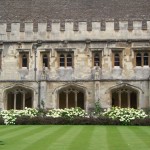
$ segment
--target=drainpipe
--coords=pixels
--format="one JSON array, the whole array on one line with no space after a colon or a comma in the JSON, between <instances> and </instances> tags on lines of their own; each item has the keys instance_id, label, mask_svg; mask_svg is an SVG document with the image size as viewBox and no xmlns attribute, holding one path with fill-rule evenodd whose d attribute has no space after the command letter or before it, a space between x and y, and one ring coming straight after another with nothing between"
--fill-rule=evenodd
<instances>
[{"instance_id":1,"label":"drainpipe","mask_svg":"<svg viewBox=\"0 0 150 150\"><path fill-rule=\"evenodd\" d=\"M42 41L37 41L37 43L34 43L32 47L34 50L34 58L35 56L34 63L34 81L37 82L38 86L38 107L40 110L41 105L40 107L41 103L40 99L41 89L41 81L39 80L37 80L37 59L36 61L37 53L37 48L41 46L42 45Z\"/></svg>"}]
</instances>

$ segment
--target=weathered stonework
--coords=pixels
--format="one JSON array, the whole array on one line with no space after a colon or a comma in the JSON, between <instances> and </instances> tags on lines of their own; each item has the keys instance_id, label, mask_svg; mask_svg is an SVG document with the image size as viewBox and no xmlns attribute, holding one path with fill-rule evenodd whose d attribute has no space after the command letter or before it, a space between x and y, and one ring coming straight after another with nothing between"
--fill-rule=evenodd
<instances>
[{"instance_id":1,"label":"weathered stonework","mask_svg":"<svg viewBox=\"0 0 150 150\"><path fill-rule=\"evenodd\" d=\"M74 18L71 19L58 17L57 20L53 18L48 19L40 16L37 20L35 16L28 15L24 20L21 15L19 21L10 20L0 21L0 43L1 59L0 82L0 109L8 109L7 103L9 94L11 90L21 88L26 91L29 90L30 95L32 98L32 107L39 107L43 100L46 108L60 108L60 94L62 90L70 89L75 91L80 92L85 96L79 96L84 102L84 109L87 111L94 107L95 101L100 100L102 107L107 108L112 106L114 93L120 89L135 91L136 93L137 108L143 108L150 107L150 83L149 74L150 70L149 66L135 66L135 52L150 51L150 20L147 18L142 18L138 19L127 17L121 19L121 15L111 19L107 16L92 20L92 14L87 17L78 19ZM73 67L59 67L59 53L62 52L66 53L68 52L73 53ZM20 69L20 63L19 54L25 52L29 53L29 64L28 68L22 67ZM93 64L93 52L101 53L101 65L98 69ZM116 51L121 54L121 66L117 67L113 65L113 58ZM48 67L43 70L42 53L48 53L49 61ZM38 41L42 43L35 48L33 46L38 44ZM23 5L27 5L25 1ZM45 19L42 22L41 19Z\"/></svg>"}]
</instances>

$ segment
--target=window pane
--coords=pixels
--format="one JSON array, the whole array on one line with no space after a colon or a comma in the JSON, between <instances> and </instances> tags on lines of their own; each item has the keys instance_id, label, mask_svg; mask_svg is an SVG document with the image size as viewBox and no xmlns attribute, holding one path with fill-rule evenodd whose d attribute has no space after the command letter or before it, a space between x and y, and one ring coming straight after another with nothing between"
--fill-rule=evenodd
<instances>
[{"instance_id":1,"label":"window pane","mask_svg":"<svg viewBox=\"0 0 150 150\"><path fill-rule=\"evenodd\" d=\"M148 59L148 54L146 52L144 55L144 65L148 65L149 57Z\"/></svg>"},{"instance_id":2,"label":"window pane","mask_svg":"<svg viewBox=\"0 0 150 150\"><path fill-rule=\"evenodd\" d=\"M114 60L114 66L120 66L120 58L118 52L116 55L115 53Z\"/></svg>"},{"instance_id":3,"label":"window pane","mask_svg":"<svg viewBox=\"0 0 150 150\"><path fill-rule=\"evenodd\" d=\"M94 55L94 66L99 66L100 65L100 61L99 54L97 53L95 54Z\"/></svg>"},{"instance_id":4,"label":"window pane","mask_svg":"<svg viewBox=\"0 0 150 150\"><path fill-rule=\"evenodd\" d=\"M60 66L65 66L65 58L63 54L61 54L60 57Z\"/></svg>"},{"instance_id":5,"label":"window pane","mask_svg":"<svg viewBox=\"0 0 150 150\"><path fill-rule=\"evenodd\" d=\"M48 58L47 54L44 54L43 57L43 66L48 67Z\"/></svg>"},{"instance_id":6,"label":"window pane","mask_svg":"<svg viewBox=\"0 0 150 150\"><path fill-rule=\"evenodd\" d=\"M139 52L136 56L136 66L142 66L142 60L141 62L142 58L141 60L141 54Z\"/></svg>"},{"instance_id":7,"label":"window pane","mask_svg":"<svg viewBox=\"0 0 150 150\"><path fill-rule=\"evenodd\" d=\"M27 67L28 65L27 55L25 53L22 57L22 67Z\"/></svg>"},{"instance_id":8,"label":"window pane","mask_svg":"<svg viewBox=\"0 0 150 150\"><path fill-rule=\"evenodd\" d=\"M72 56L73 55L69 54L67 56L67 66L72 66Z\"/></svg>"}]
</instances>

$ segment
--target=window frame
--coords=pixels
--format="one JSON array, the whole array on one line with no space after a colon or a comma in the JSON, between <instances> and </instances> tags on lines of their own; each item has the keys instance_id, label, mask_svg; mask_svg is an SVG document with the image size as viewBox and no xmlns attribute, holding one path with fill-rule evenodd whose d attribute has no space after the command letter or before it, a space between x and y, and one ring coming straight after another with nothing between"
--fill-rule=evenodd
<instances>
[{"instance_id":1,"label":"window frame","mask_svg":"<svg viewBox=\"0 0 150 150\"><path fill-rule=\"evenodd\" d=\"M150 67L150 51L146 50L134 50L134 59L135 67ZM140 54L141 54L141 65L137 65L137 55ZM149 59L148 60L148 65L144 65L145 61L144 57L145 58ZM146 57L143 55L148 54L148 56Z\"/></svg>"},{"instance_id":2,"label":"window frame","mask_svg":"<svg viewBox=\"0 0 150 150\"><path fill-rule=\"evenodd\" d=\"M93 67L94 67L98 66L96 64L95 58L95 55L98 54L97 56L98 56L99 61L99 65L98 65L101 69L102 65L102 51L92 51L92 63Z\"/></svg>"},{"instance_id":3,"label":"window frame","mask_svg":"<svg viewBox=\"0 0 150 150\"><path fill-rule=\"evenodd\" d=\"M122 63L123 59L122 61L123 53L123 49L112 49L112 67L115 68L119 67L122 68ZM115 65L116 61L115 60L115 55L118 54L119 56L119 65Z\"/></svg>"},{"instance_id":4,"label":"window frame","mask_svg":"<svg viewBox=\"0 0 150 150\"><path fill-rule=\"evenodd\" d=\"M19 52L19 68L25 68L29 69L29 52L28 51L26 52ZM26 55L27 61L27 66L23 66L23 56Z\"/></svg>"},{"instance_id":5,"label":"window frame","mask_svg":"<svg viewBox=\"0 0 150 150\"><path fill-rule=\"evenodd\" d=\"M74 52L72 51L70 52L58 52L58 63L59 65L58 66L62 68L74 68ZM60 58L61 55L64 55L64 65L61 66L60 63L61 63ZM70 57L69 58L72 60L71 63L73 65L69 66L68 64L68 57L67 56L70 55L72 56Z\"/></svg>"},{"instance_id":6,"label":"window frame","mask_svg":"<svg viewBox=\"0 0 150 150\"><path fill-rule=\"evenodd\" d=\"M45 52L41 51L40 53L41 57L41 63L42 69L44 67L50 69L50 52L47 52L43 51ZM47 57L47 66L44 66L43 59L44 59L44 55L48 56Z\"/></svg>"}]
</instances>

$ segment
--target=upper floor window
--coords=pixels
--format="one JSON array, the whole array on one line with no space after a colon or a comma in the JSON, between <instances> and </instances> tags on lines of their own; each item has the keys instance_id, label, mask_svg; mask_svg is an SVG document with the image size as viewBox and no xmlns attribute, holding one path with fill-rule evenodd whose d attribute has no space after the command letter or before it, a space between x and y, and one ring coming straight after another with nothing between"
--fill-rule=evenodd
<instances>
[{"instance_id":1,"label":"upper floor window","mask_svg":"<svg viewBox=\"0 0 150 150\"><path fill-rule=\"evenodd\" d=\"M149 53L147 52L137 52L135 53L136 59L136 66L149 66L150 62L149 64Z\"/></svg>"},{"instance_id":2,"label":"upper floor window","mask_svg":"<svg viewBox=\"0 0 150 150\"><path fill-rule=\"evenodd\" d=\"M69 53L65 52L67 53L60 53L59 56L59 66L62 67L73 67L73 53Z\"/></svg>"},{"instance_id":3,"label":"upper floor window","mask_svg":"<svg viewBox=\"0 0 150 150\"><path fill-rule=\"evenodd\" d=\"M93 66L100 66L101 68L101 59L102 55L101 57L101 52L93 52Z\"/></svg>"},{"instance_id":4,"label":"upper floor window","mask_svg":"<svg viewBox=\"0 0 150 150\"><path fill-rule=\"evenodd\" d=\"M20 68L24 67L27 68L29 67L29 53L27 52L22 52L19 54L20 62L19 60Z\"/></svg>"},{"instance_id":5,"label":"upper floor window","mask_svg":"<svg viewBox=\"0 0 150 150\"><path fill-rule=\"evenodd\" d=\"M114 66L120 66L120 57L119 53L115 53L114 56Z\"/></svg>"},{"instance_id":6,"label":"upper floor window","mask_svg":"<svg viewBox=\"0 0 150 150\"><path fill-rule=\"evenodd\" d=\"M113 51L113 58L112 63L113 61L113 67L116 67L114 66L118 67L122 67L122 51Z\"/></svg>"},{"instance_id":7,"label":"upper floor window","mask_svg":"<svg viewBox=\"0 0 150 150\"><path fill-rule=\"evenodd\" d=\"M42 53L42 63L43 67L45 67L49 68L49 53Z\"/></svg>"}]
</instances>

